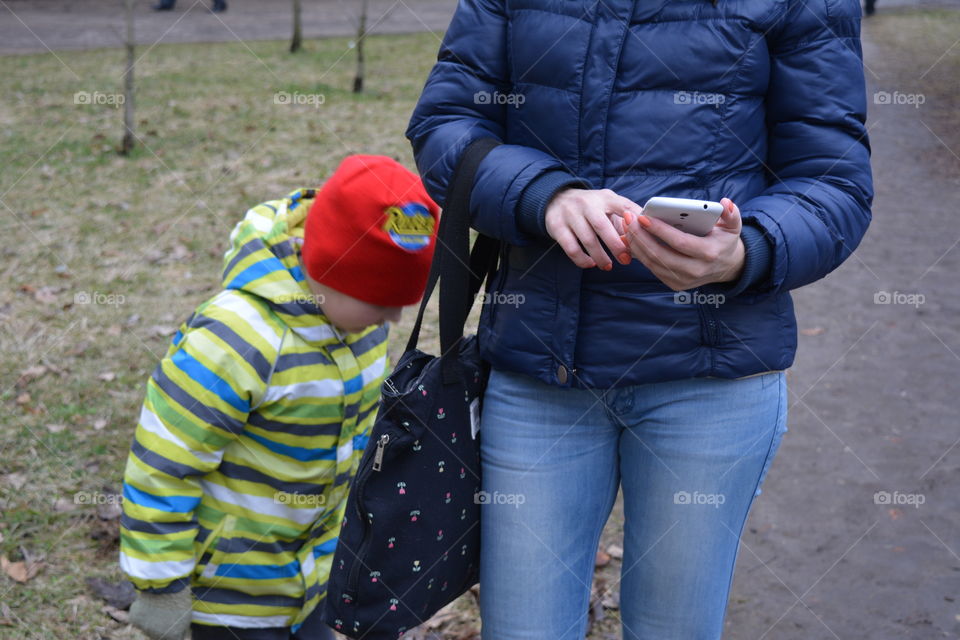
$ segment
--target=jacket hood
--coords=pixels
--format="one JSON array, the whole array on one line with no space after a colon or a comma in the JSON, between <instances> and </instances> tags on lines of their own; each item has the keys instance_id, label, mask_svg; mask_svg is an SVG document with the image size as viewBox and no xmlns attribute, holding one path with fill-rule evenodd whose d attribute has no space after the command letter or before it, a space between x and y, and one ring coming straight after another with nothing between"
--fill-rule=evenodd
<instances>
[{"instance_id":1,"label":"jacket hood","mask_svg":"<svg viewBox=\"0 0 960 640\"><path fill-rule=\"evenodd\" d=\"M288 327L307 341L313 344L342 341L342 333L329 321L315 301L315 297L305 280L299 257L304 235L304 223L315 194L314 189L298 189L283 199L266 202L251 208L230 234L231 246L225 254L222 280L224 289L240 290L263 299Z\"/></svg>"}]
</instances>

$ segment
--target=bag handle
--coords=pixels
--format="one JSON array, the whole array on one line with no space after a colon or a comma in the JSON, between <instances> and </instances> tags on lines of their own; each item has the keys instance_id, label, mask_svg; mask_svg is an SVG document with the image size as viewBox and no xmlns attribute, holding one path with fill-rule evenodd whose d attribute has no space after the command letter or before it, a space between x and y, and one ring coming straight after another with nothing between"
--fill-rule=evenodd
<instances>
[{"instance_id":1,"label":"bag handle","mask_svg":"<svg viewBox=\"0 0 960 640\"><path fill-rule=\"evenodd\" d=\"M456 373L456 357L447 357L463 338L463 329L474 299L486 277L495 271L500 245L498 240L480 234L475 241L473 251L469 251L469 205L476 172L482 159L500 143L492 138L481 138L469 144L462 154L450 183L438 230L435 250L424 295L419 308L417 318L406 347L407 352L417 347L424 314L430 297L439 279L440 285L440 338L445 382L451 381Z\"/></svg>"}]
</instances>

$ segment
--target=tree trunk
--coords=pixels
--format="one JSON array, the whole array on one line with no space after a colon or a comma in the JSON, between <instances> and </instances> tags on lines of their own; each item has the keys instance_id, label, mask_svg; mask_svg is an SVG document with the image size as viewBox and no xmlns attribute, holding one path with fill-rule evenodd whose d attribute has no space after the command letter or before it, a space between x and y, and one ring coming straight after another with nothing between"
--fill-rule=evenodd
<instances>
[{"instance_id":1,"label":"tree trunk","mask_svg":"<svg viewBox=\"0 0 960 640\"><path fill-rule=\"evenodd\" d=\"M293 0L293 33L289 52L294 53L300 50L302 45L301 9L301 0Z\"/></svg>"},{"instance_id":2,"label":"tree trunk","mask_svg":"<svg viewBox=\"0 0 960 640\"><path fill-rule=\"evenodd\" d=\"M361 0L361 10L359 18L356 46L357 52L357 69L353 85L353 93L362 93L364 84L364 76L365 70L364 65L363 46L365 41L368 0Z\"/></svg>"},{"instance_id":3,"label":"tree trunk","mask_svg":"<svg viewBox=\"0 0 960 640\"><path fill-rule=\"evenodd\" d=\"M134 129L135 125L134 108L134 96L135 92L134 77L135 52L133 6L133 0L125 0L126 18L126 65L124 73L124 130L120 150L121 155L128 155L135 145Z\"/></svg>"}]
</instances>

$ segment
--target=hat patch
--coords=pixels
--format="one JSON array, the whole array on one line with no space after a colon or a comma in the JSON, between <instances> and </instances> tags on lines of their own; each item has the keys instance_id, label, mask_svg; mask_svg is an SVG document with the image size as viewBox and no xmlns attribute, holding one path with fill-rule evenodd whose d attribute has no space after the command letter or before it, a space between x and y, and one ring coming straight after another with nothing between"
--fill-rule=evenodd
<instances>
[{"instance_id":1,"label":"hat patch","mask_svg":"<svg viewBox=\"0 0 960 640\"><path fill-rule=\"evenodd\" d=\"M418 202L412 202L399 206L392 206L385 209L387 219L383 227L393 242L402 248L413 251L418 251L429 246L434 230L435 222L426 206Z\"/></svg>"}]
</instances>

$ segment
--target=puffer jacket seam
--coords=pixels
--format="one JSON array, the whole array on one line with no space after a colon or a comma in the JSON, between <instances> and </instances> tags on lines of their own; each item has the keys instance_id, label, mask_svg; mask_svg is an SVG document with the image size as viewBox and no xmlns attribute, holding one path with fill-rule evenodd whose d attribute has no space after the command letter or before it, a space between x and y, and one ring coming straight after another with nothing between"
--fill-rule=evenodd
<instances>
[{"instance_id":1,"label":"puffer jacket seam","mask_svg":"<svg viewBox=\"0 0 960 640\"><path fill-rule=\"evenodd\" d=\"M514 87L519 87L527 85L540 88L548 89L570 94L577 94L574 90L541 83L533 81L524 80L513 83Z\"/></svg>"},{"instance_id":2,"label":"puffer jacket seam","mask_svg":"<svg viewBox=\"0 0 960 640\"><path fill-rule=\"evenodd\" d=\"M437 65L451 65L459 68L465 71L470 75L485 83L498 88L503 86L501 80L490 78L478 71L478 69L458 59L447 58L449 59L438 60Z\"/></svg>"},{"instance_id":3,"label":"puffer jacket seam","mask_svg":"<svg viewBox=\"0 0 960 640\"><path fill-rule=\"evenodd\" d=\"M836 34L797 42L792 44L790 49L769 52L771 59L776 59L787 56L794 55L799 51L808 47L825 42L848 41L853 41L859 43L860 38L853 34Z\"/></svg>"},{"instance_id":4,"label":"puffer jacket seam","mask_svg":"<svg viewBox=\"0 0 960 640\"><path fill-rule=\"evenodd\" d=\"M641 176L645 175L658 176L673 176L696 177L704 175L707 181L713 180L719 177L721 178L738 173L755 173L764 171L763 165L757 165L754 167L730 171L716 172L704 174L702 172L680 171L633 170L611 173L605 173L604 178L610 177L629 176Z\"/></svg>"},{"instance_id":5,"label":"puffer jacket seam","mask_svg":"<svg viewBox=\"0 0 960 640\"><path fill-rule=\"evenodd\" d=\"M542 8L530 7L526 7L522 8L511 9L511 15L515 15L521 13L544 13L550 15L562 16L583 22L587 22L586 18L582 16L578 16Z\"/></svg>"},{"instance_id":6,"label":"puffer jacket seam","mask_svg":"<svg viewBox=\"0 0 960 640\"><path fill-rule=\"evenodd\" d=\"M616 77L612 77L610 81L604 99L605 105L600 130L604 133L600 137L600 150L598 157L601 165L605 165L607 142L609 134L607 124L609 120L610 110L616 84ZM624 46L627 38L631 36L631 26L628 17L621 36L619 40L614 69L620 69ZM602 187L606 185L599 185Z\"/></svg>"},{"instance_id":7,"label":"puffer jacket seam","mask_svg":"<svg viewBox=\"0 0 960 640\"><path fill-rule=\"evenodd\" d=\"M584 97L587 81L587 74L585 73L588 63L588 59L598 27L596 19L596 4L593 10L593 15L589 22L591 25L590 33L584 51L582 69L580 76L580 87L577 93L577 159L575 175L581 175L584 163L582 142L583 138L583 109Z\"/></svg>"}]
</instances>

